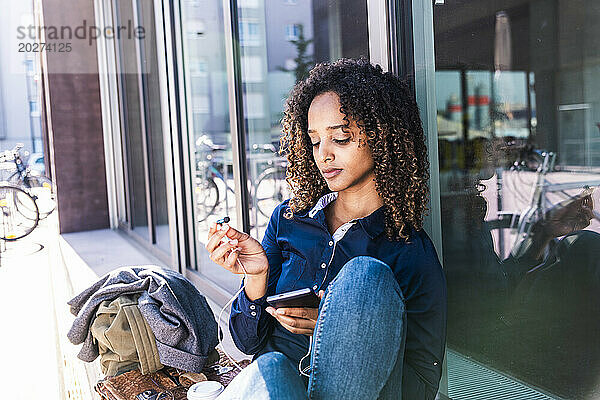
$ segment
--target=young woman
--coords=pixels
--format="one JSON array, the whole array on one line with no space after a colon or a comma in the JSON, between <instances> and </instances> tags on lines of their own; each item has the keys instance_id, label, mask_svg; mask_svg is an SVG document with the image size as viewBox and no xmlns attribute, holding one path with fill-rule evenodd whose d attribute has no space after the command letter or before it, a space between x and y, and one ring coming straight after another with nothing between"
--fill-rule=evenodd
<instances>
[{"instance_id":1,"label":"young woman","mask_svg":"<svg viewBox=\"0 0 600 400\"><path fill-rule=\"evenodd\" d=\"M282 152L288 159L287 179L293 195L275 208L261 244L247 234L226 225L212 225L206 247L213 261L236 274L246 273L243 290L231 306L230 329L235 343L245 354L254 354L254 362L235 378L223 394L223 398L334 399L434 399L440 380L446 333L446 289L445 278L431 241L421 227L428 199L428 162L419 112L410 89L400 79L365 60L342 59L336 62L319 64L312 69L308 78L294 87L286 103L283 120ZM321 296L320 308L272 308L265 302L266 296L309 287ZM305 371L309 379L302 379L298 369Z\"/></svg>"}]
</instances>

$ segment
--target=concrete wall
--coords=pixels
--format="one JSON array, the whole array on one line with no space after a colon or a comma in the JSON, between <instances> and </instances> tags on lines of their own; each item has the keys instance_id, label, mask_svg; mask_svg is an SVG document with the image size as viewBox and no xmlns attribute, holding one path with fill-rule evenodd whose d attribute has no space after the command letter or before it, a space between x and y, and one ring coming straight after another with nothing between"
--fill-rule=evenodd
<instances>
[{"instance_id":1,"label":"concrete wall","mask_svg":"<svg viewBox=\"0 0 600 400\"><path fill-rule=\"evenodd\" d=\"M77 38L66 38L52 39L46 36L45 43L71 43L72 52L47 52L47 65L43 65L45 78L46 114L46 122L53 176L57 186L57 197L60 233L109 228L108 208L100 99L96 42ZM47 27L70 26L74 28L85 23L89 26L94 24L94 12L92 0L42 0L43 24Z\"/></svg>"}]
</instances>

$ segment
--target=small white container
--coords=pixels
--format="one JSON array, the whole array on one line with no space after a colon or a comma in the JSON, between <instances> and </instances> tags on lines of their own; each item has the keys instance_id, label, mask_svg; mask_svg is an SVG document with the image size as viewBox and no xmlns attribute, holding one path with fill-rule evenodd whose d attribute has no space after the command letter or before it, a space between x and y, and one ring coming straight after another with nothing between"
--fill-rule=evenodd
<instances>
[{"instance_id":1,"label":"small white container","mask_svg":"<svg viewBox=\"0 0 600 400\"><path fill-rule=\"evenodd\" d=\"M221 393L225 389L221 383L214 381L203 381L194 384L188 389L187 396L188 400L213 400L217 398Z\"/></svg>"}]
</instances>

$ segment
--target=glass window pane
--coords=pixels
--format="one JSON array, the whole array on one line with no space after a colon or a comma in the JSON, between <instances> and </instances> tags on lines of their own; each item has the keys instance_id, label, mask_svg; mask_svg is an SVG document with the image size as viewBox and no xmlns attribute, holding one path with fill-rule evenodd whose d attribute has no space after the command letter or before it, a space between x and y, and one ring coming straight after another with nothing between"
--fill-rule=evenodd
<instances>
[{"instance_id":1,"label":"glass window pane","mask_svg":"<svg viewBox=\"0 0 600 400\"><path fill-rule=\"evenodd\" d=\"M139 233L141 237L149 240L148 219L146 195L146 184L144 166L142 119L143 115L140 107L139 88L139 74L135 38L122 35L116 41L120 57L120 79L122 92L120 99L124 113L123 135L127 166L127 174L129 182L129 201L131 213L130 223L134 231ZM134 22L132 1L117 1L117 8L118 26L126 26L128 21Z\"/></svg>"},{"instance_id":2,"label":"glass window pane","mask_svg":"<svg viewBox=\"0 0 600 400\"><path fill-rule=\"evenodd\" d=\"M490 398L485 394L506 384L507 392L516 398L595 398L600 392L600 324L597 295L600 285L600 225L599 220L600 148L600 3L591 0L448 2L434 6L434 22L438 140L442 217L443 261L448 280L448 386L450 398ZM508 378L489 385L478 384L487 376L498 376L498 371ZM470 385L461 378L469 368L475 384Z\"/></svg>"},{"instance_id":3,"label":"glass window pane","mask_svg":"<svg viewBox=\"0 0 600 400\"><path fill-rule=\"evenodd\" d=\"M268 220L277 204L289 197L285 175L286 159L278 155L281 128L280 123L284 102L290 90L297 81L303 79L316 62L333 61L342 57L369 57L366 12L366 2L362 0L343 1L331 1L319 0L302 2L290 1L263 2L249 6L247 1L238 3L244 101L249 184L251 200L250 217L253 236L261 240Z\"/></svg>"},{"instance_id":4,"label":"glass window pane","mask_svg":"<svg viewBox=\"0 0 600 400\"><path fill-rule=\"evenodd\" d=\"M145 102L146 122L149 141L148 149L151 162L150 168L153 209L153 221L155 232L155 242L158 247L167 254L171 253L170 245L169 226L167 202L167 191L165 170L164 147L159 80L159 73L157 55L155 23L153 2L137 0L138 12L140 16L141 25L145 27L145 34L140 43L143 48L143 57L142 61L146 96Z\"/></svg>"},{"instance_id":5,"label":"glass window pane","mask_svg":"<svg viewBox=\"0 0 600 400\"><path fill-rule=\"evenodd\" d=\"M231 219L230 224L239 229L235 208L236 202L234 190L231 133L229 122L229 105L222 1L180 0L182 31L189 33L183 37L184 68L189 148L193 177L193 189L196 238L196 250L199 272L223 288L234 292L239 287L239 278L223 269L210 260L204 245L207 240L209 222L228 215ZM250 77L256 74L251 70Z\"/></svg>"}]
</instances>

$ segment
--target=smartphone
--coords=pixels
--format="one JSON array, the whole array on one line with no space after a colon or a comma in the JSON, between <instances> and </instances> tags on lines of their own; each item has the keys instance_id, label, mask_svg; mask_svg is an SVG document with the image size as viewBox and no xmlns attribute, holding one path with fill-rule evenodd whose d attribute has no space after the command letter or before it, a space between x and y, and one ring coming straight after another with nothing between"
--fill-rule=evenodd
<instances>
[{"instance_id":1,"label":"smartphone","mask_svg":"<svg viewBox=\"0 0 600 400\"><path fill-rule=\"evenodd\" d=\"M319 308L320 299L310 287L296 290L270 296L266 299L269 304L275 308L301 307L312 308Z\"/></svg>"}]
</instances>

